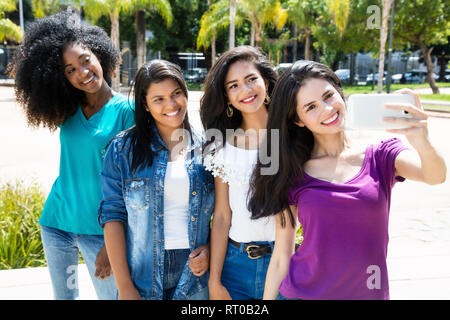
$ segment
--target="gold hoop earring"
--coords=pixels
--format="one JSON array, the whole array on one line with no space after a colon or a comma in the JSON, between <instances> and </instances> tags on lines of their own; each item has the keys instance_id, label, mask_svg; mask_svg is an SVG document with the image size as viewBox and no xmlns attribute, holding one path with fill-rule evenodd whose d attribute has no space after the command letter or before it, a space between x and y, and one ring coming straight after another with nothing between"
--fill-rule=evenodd
<instances>
[{"instance_id":1,"label":"gold hoop earring","mask_svg":"<svg viewBox=\"0 0 450 320\"><path fill-rule=\"evenodd\" d=\"M264 102L267 106L270 102L271 101L269 96L267 94L264 100Z\"/></svg>"},{"instance_id":2,"label":"gold hoop earring","mask_svg":"<svg viewBox=\"0 0 450 320\"><path fill-rule=\"evenodd\" d=\"M228 104L228 106L226 110L227 116L229 118L231 118L232 117L234 112L232 106L231 108L231 104Z\"/></svg>"}]
</instances>

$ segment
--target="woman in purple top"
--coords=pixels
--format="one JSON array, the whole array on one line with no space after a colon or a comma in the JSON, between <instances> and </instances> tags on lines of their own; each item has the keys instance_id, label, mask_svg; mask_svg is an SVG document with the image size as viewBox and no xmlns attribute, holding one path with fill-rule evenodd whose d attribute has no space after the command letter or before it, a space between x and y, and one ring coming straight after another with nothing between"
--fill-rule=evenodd
<instances>
[{"instance_id":1,"label":"woman in purple top","mask_svg":"<svg viewBox=\"0 0 450 320\"><path fill-rule=\"evenodd\" d=\"M415 98L415 105L389 105L390 108L407 110L414 119L385 119L389 121L407 125L406 129L390 129L391 133L404 134L414 150L407 150L396 137L361 149L352 144L344 131L344 123L346 112L341 82L328 66L310 61L298 61L281 76L274 90L269 114L267 142L271 141L271 129L279 129L280 170L274 175L261 175L262 162L257 164L251 182L251 195L248 205L254 219L277 213L277 222L275 246L267 274L264 295L264 299L286 298L291 299L389 299L388 280L386 262L388 238L388 224L391 190L396 181L402 181L406 178L431 184L439 184L445 180L446 168L444 161L429 141L427 126L427 115L422 109L418 95L406 88L398 92L412 94ZM294 253L295 233L299 221L302 225L304 233L301 247Z\"/></svg>"}]
</instances>

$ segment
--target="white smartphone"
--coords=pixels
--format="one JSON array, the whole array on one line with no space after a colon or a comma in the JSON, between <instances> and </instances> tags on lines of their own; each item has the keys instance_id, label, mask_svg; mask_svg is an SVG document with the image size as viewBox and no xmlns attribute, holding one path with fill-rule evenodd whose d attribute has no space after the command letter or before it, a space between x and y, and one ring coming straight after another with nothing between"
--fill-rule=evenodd
<instances>
[{"instance_id":1,"label":"white smartphone","mask_svg":"<svg viewBox=\"0 0 450 320\"><path fill-rule=\"evenodd\" d=\"M400 103L413 104L415 103L413 95L407 94L354 94L349 97L347 105L347 116L346 125L349 129L362 130L375 130L398 129L404 128L406 126L383 121L383 117L412 118L411 114L403 110L393 110L385 107L385 103Z\"/></svg>"}]
</instances>

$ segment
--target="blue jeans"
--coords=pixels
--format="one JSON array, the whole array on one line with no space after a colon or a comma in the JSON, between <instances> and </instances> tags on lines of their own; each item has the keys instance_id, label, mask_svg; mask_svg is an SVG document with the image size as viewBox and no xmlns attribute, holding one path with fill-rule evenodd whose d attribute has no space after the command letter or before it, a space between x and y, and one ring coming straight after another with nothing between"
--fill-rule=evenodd
<instances>
[{"instance_id":1,"label":"blue jeans","mask_svg":"<svg viewBox=\"0 0 450 320\"><path fill-rule=\"evenodd\" d=\"M265 283L265 279L271 256L271 254L267 254L257 259L250 259L247 253L244 249L244 245L243 243L239 249L230 243L229 242L222 272L221 279L222 284L228 291L233 300L261 300L263 296ZM273 251L273 242L254 242L254 244L270 244Z\"/></svg>"},{"instance_id":2,"label":"blue jeans","mask_svg":"<svg viewBox=\"0 0 450 320\"><path fill-rule=\"evenodd\" d=\"M163 295L163 300L172 300L173 295L178 284L184 268L186 264L189 259L190 249L176 249L172 250L165 250L164 259ZM208 287L206 287L193 295L187 296L187 300L209 300L209 292Z\"/></svg>"},{"instance_id":3,"label":"blue jeans","mask_svg":"<svg viewBox=\"0 0 450 320\"><path fill-rule=\"evenodd\" d=\"M80 251L86 264L98 297L100 300L110 300L117 299L118 293L113 275L105 279L101 280L94 277L95 269L95 262L97 254L104 244L104 239L103 235L88 235L72 233L41 225L41 237L53 288L54 296L55 300L70 300L77 299L79 295L77 267L78 267L78 255Z\"/></svg>"},{"instance_id":4,"label":"blue jeans","mask_svg":"<svg viewBox=\"0 0 450 320\"><path fill-rule=\"evenodd\" d=\"M163 300L172 300L173 295L178 284L185 265L189 259L189 255L192 251L188 249L176 249L172 250L164 250L164 263ZM209 300L209 291L207 286L204 289L190 296L188 294L187 300Z\"/></svg>"}]
</instances>

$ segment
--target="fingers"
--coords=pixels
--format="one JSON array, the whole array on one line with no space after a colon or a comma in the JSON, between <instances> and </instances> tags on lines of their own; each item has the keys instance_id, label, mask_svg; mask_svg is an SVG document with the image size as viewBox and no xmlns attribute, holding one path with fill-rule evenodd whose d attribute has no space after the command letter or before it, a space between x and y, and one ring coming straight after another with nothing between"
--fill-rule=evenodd
<instances>
[{"instance_id":1,"label":"fingers","mask_svg":"<svg viewBox=\"0 0 450 320\"><path fill-rule=\"evenodd\" d=\"M110 277L113 272L110 266L105 266L99 267L101 266L96 266L96 270L95 271L94 276L100 280L106 279L106 278Z\"/></svg>"},{"instance_id":2,"label":"fingers","mask_svg":"<svg viewBox=\"0 0 450 320\"><path fill-rule=\"evenodd\" d=\"M421 104L420 98L417 92L414 91L408 88L402 88L404 89L400 89L393 92L395 94L409 94L413 96L415 101L415 104L418 108L423 110L423 108Z\"/></svg>"},{"instance_id":3,"label":"fingers","mask_svg":"<svg viewBox=\"0 0 450 320\"><path fill-rule=\"evenodd\" d=\"M385 117L382 119L386 122L399 125L399 126L412 127L426 127L427 125L427 120L425 119L406 118L398 117Z\"/></svg>"},{"instance_id":4,"label":"fingers","mask_svg":"<svg viewBox=\"0 0 450 320\"><path fill-rule=\"evenodd\" d=\"M415 106L411 104L403 103L386 103L385 106L386 108L394 110L400 110L405 111L412 115L413 117L417 118L426 119L428 118L428 114L422 109Z\"/></svg>"},{"instance_id":5,"label":"fingers","mask_svg":"<svg viewBox=\"0 0 450 320\"><path fill-rule=\"evenodd\" d=\"M208 250L199 247L194 250L191 254L189 258L189 267L195 276L200 276L202 275L208 270L209 266L209 261Z\"/></svg>"}]
</instances>

